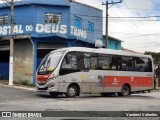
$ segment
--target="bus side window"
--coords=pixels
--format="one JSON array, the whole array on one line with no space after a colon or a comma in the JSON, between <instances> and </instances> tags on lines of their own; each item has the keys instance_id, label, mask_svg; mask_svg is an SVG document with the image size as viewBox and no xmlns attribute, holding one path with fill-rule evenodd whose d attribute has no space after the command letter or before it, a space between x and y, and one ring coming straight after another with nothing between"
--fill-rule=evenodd
<instances>
[{"instance_id":1,"label":"bus side window","mask_svg":"<svg viewBox=\"0 0 160 120\"><path fill-rule=\"evenodd\" d=\"M80 70L78 67L78 63L77 52L69 52L71 53L67 53L63 60L60 71L60 73L58 74L63 75L75 72L79 72Z\"/></svg>"},{"instance_id":2,"label":"bus side window","mask_svg":"<svg viewBox=\"0 0 160 120\"><path fill-rule=\"evenodd\" d=\"M117 58L117 70L122 70L122 58L123 57L119 56Z\"/></svg>"},{"instance_id":3,"label":"bus side window","mask_svg":"<svg viewBox=\"0 0 160 120\"><path fill-rule=\"evenodd\" d=\"M98 69L98 55L94 53L92 53L90 59L91 64L90 62L91 65L91 69L93 70Z\"/></svg>"},{"instance_id":4,"label":"bus side window","mask_svg":"<svg viewBox=\"0 0 160 120\"><path fill-rule=\"evenodd\" d=\"M152 72L152 62L150 58L148 58L148 72Z\"/></svg>"},{"instance_id":5,"label":"bus side window","mask_svg":"<svg viewBox=\"0 0 160 120\"><path fill-rule=\"evenodd\" d=\"M128 56L123 56L122 59L122 70L125 71L134 71L135 70L133 58Z\"/></svg>"},{"instance_id":6,"label":"bus side window","mask_svg":"<svg viewBox=\"0 0 160 120\"><path fill-rule=\"evenodd\" d=\"M77 68L81 70L84 70L84 53L82 52L78 52L76 53L77 57Z\"/></svg>"},{"instance_id":7,"label":"bus side window","mask_svg":"<svg viewBox=\"0 0 160 120\"><path fill-rule=\"evenodd\" d=\"M64 58L64 59L62 63L62 68L65 68L63 69L68 68L72 68L71 61L72 56L71 55L69 52Z\"/></svg>"},{"instance_id":8,"label":"bus side window","mask_svg":"<svg viewBox=\"0 0 160 120\"><path fill-rule=\"evenodd\" d=\"M152 64L150 60L151 59L145 58L141 58L143 57L139 58L137 56L136 62L136 66L135 64L137 71L144 72L152 72Z\"/></svg>"},{"instance_id":9,"label":"bus side window","mask_svg":"<svg viewBox=\"0 0 160 120\"><path fill-rule=\"evenodd\" d=\"M65 58L65 60L66 64L70 64L71 62L71 55L69 53Z\"/></svg>"},{"instance_id":10,"label":"bus side window","mask_svg":"<svg viewBox=\"0 0 160 120\"><path fill-rule=\"evenodd\" d=\"M90 53L84 53L84 69L85 69L89 70L91 66L90 59Z\"/></svg>"},{"instance_id":11,"label":"bus side window","mask_svg":"<svg viewBox=\"0 0 160 120\"><path fill-rule=\"evenodd\" d=\"M117 70L118 68L117 69L118 65L118 62L117 55L111 55L111 59L110 68L112 70Z\"/></svg>"},{"instance_id":12,"label":"bus side window","mask_svg":"<svg viewBox=\"0 0 160 120\"><path fill-rule=\"evenodd\" d=\"M111 58L110 60L110 55L100 54L98 56L98 61L99 69L102 70L109 70L110 68Z\"/></svg>"}]
</instances>

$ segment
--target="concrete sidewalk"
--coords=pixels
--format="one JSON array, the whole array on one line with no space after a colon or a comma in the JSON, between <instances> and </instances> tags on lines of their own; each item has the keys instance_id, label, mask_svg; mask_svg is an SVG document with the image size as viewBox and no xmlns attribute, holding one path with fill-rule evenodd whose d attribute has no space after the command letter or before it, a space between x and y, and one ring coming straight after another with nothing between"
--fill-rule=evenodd
<instances>
[{"instance_id":1,"label":"concrete sidewalk","mask_svg":"<svg viewBox=\"0 0 160 120\"><path fill-rule=\"evenodd\" d=\"M27 86L18 84L13 84L13 86L8 85L8 80L0 80L0 86L14 88L21 89L33 91L36 91L35 87L28 86L26 85Z\"/></svg>"}]
</instances>

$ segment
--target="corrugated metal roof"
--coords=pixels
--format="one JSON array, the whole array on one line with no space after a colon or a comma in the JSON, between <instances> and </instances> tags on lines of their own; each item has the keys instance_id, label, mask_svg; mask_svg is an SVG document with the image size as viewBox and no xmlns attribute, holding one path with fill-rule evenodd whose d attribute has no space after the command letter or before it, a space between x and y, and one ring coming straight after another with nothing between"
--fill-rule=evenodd
<instances>
[{"instance_id":1,"label":"corrugated metal roof","mask_svg":"<svg viewBox=\"0 0 160 120\"><path fill-rule=\"evenodd\" d=\"M140 54L145 54L143 53L132 50L124 48L122 48L122 51L127 52L137 53Z\"/></svg>"}]
</instances>

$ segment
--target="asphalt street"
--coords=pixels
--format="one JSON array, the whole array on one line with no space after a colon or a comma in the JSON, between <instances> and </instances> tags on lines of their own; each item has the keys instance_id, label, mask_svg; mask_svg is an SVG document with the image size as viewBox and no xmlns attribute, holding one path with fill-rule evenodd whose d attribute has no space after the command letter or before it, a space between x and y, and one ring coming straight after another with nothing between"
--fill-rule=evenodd
<instances>
[{"instance_id":1,"label":"asphalt street","mask_svg":"<svg viewBox=\"0 0 160 120\"><path fill-rule=\"evenodd\" d=\"M14 88L4 87L0 86L0 111L160 111L160 91L157 91L149 93L134 94L130 96L126 97L120 97L115 95L113 96L103 97L99 95L91 95L93 94L87 95L82 95L78 97L72 98L67 98L64 96L60 96L57 98L52 98L46 93L38 93L34 91L18 89Z\"/></svg>"}]
</instances>

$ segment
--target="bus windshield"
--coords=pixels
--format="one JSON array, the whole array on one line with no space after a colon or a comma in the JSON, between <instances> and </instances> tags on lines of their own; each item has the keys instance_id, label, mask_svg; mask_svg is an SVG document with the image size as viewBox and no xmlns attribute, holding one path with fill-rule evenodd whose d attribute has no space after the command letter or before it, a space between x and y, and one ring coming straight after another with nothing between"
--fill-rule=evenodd
<instances>
[{"instance_id":1,"label":"bus windshield","mask_svg":"<svg viewBox=\"0 0 160 120\"><path fill-rule=\"evenodd\" d=\"M65 51L61 51L59 52L54 52L47 55L42 61L38 70L38 74L47 74L53 72L57 66L64 52Z\"/></svg>"}]
</instances>

